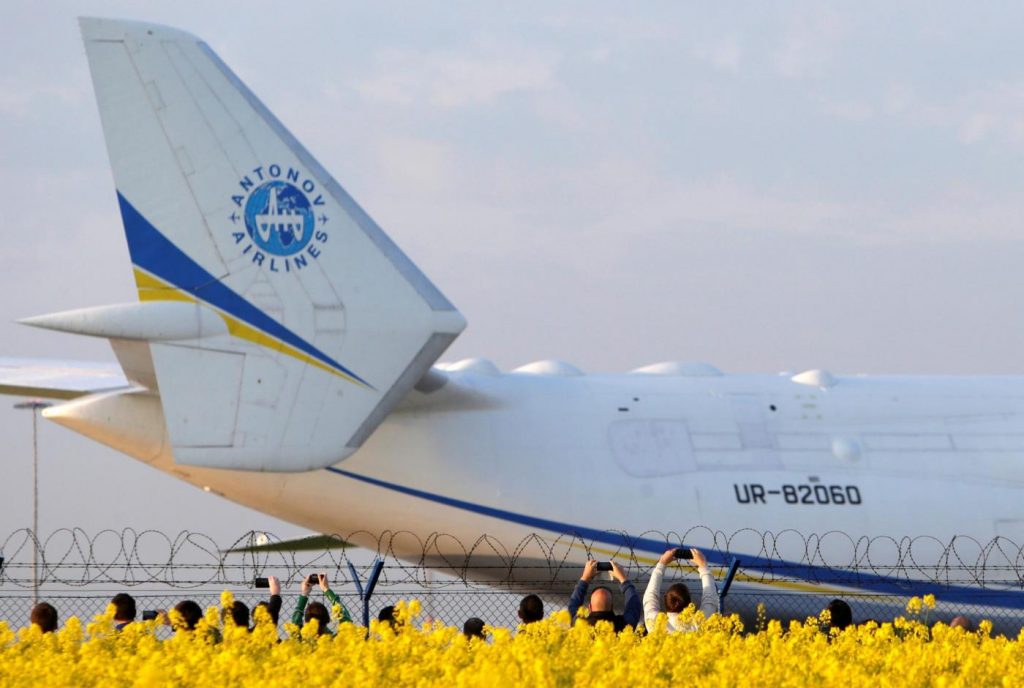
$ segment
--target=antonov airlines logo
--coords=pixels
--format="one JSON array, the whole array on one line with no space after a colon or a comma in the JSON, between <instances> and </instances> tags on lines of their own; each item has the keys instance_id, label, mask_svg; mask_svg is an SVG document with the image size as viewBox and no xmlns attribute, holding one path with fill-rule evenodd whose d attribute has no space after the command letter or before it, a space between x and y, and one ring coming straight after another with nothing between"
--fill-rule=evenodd
<instances>
[{"instance_id":1,"label":"antonov airlines logo","mask_svg":"<svg viewBox=\"0 0 1024 688\"><path fill-rule=\"evenodd\" d=\"M255 168L238 182L243 193L231 196L235 209L229 218L237 228L232 234L243 255L249 256L252 262L270 272L292 272L308 266L310 261L318 259L329 234L323 229L329 218L324 213L324 199L314 180L304 176L296 169L275 164Z\"/></svg>"}]
</instances>

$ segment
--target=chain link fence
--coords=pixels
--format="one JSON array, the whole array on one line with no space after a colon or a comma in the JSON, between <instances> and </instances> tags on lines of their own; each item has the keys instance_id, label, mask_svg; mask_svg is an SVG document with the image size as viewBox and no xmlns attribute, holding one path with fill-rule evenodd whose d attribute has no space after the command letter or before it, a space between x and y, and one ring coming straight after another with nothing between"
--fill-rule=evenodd
<instances>
[{"instance_id":1,"label":"chain link fence","mask_svg":"<svg viewBox=\"0 0 1024 688\"><path fill-rule=\"evenodd\" d=\"M373 596L370 606L370 619L375 618L380 609L403 600L419 600L422 606L421 622L434 621L460 626L470 617L479 617L492 626L515 627L519 622L517 614L521 594L504 592L436 592L408 589L382 591ZM827 596L786 593L762 593L734 592L724 601L725 613L741 613L748 630L755 630L758 623L758 606L763 605L765 619L801 619L818 616L831 598ZM947 623L956 616L965 616L976 625L982 619L992 620L996 631L1015 637L1024 624L1019 613L1003 613L985 603L983 596L974 604L940 602L929 616L931 622L942 621ZM74 593L42 593L38 599L54 604L62 621L74 615L85 622L103 613L114 594L123 590L105 589ZM853 606L855 622L888 621L904 612L907 599L886 595L853 595L843 597ZM220 593L214 591L172 594L131 590L141 617L143 610L167 610L184 599L194 600L203 608L219 605ZM0 594L0 618L12 627L26 626L34 603L32 594ZM361 623L362 603L356 594L342 592L339 596L357 623ZM251 608L268 597L253 591L235 591L234 597ZM289 620L297 599L296 594L284 594L279 629ZM545 611L549 614L565 608L566 599L555 600L545 594ZM618 599L615 608L621 609L622 600Z\"/></svg>"},{"instance_id":2,"label":"chain link fence","mask_svg":"<svg viewBox=\"0 0 1024 688\"><path fill-rule=\"evenodd\" d=\"M372 619L382 607L403 600L420 600L423 620L438 620L457 626L474 616L492 625L515 627L520 598L528 592L541 595L548 613L564 609L584 558L617 559L636 582L641 595L654 558L650 544L641 549L622 546L612 552L573 536L551 539L532 536L510 548L486 536L465 547L454 546L451 536L436 535L424 541L418 556L403 542L400 553L395 543L406 534L377 535L377 551L343 546L353 538L335 536L301 544L281 543L270 534L249 532L224 547L201 533L187 532L170 535L155 531L106 531L92 536L73 528L38 539L29 531L17 530L0 542L0 556L6 557L0 572L0 618L16 628L26 624L34 601L34 580L40 581L38 597L55 605L63 620L74 615L86 621L103 612L114 593L130 592L141 610L172 608L180 600L191 599L205 607L218 605L221 591L229 590L251 609L268 594L253 587L253 577L278 574L283 586L282 626L291 616L301 579L315 571L327 571L334 588L357 621L363 617L356 579L364 582L375 560L383 561L382 576L368 607ZM1015 636L1024 624L1023 560L1019 546L1002 538L984 544L967 538L941 544L931 538L848 539L851 552L835 548L836 534L806 536L743 531L727 535L703 529L713 537L698 538L693 533L661 535L662 542L711 542L717 556L719 577L731 551L745 552L735 584L723 602L724 612L740 614L750 629L762 618L799 619L817 615L834 596L850 602L856 621L887 621L904 612L908 599L925 587L940 600L929 621L948 621L957 616L992 620L997 631ZM695 601L701 592L692 571L672 568L664 584L679 580L689 585ZM802 555L787 558L783 545L795 540L804 544Z\"/></svg>"},{"instance_id":3,"label":"chain link fence","mask_svg":"<svg viewBox=\"0 0 1024 688\"><path fill-rule=\"evenodd\" d=\"M520 595L501 592L462 592L426 593L422 590L386 590L373 595L370 607L370 617L375 618L382 607L395 604L400 600L419 600L422 607L420 622L439 620L447 624L461 626L466 619L476 616L483 619L490 625L514 627L518 622L517 613ZM52 603L58 610L61 620L75 616L85 621L103 613L114 594L125 590L95 590L86 594L66 593L41 594L38 600ZM167 610L184 599L194 600L203 608L220 605L220 592L196 592L185 595L162 592L141 592L133 590L129 592L135 599L140 619L144 610ZM23 593L12 595L0 594L0 618L13 627L27 625L33 603L33 595ZM339 596L356 623L361 623L362 603L355 593L340 592ZM297 594L283 594L283 604L279 621L279 628L289 621L297 600ZM234 598L246 604L250 610L269 596L252 591L234 592ZM319 591L315 591L310 599L319 599Z\"/></svg>"}]
</instances>

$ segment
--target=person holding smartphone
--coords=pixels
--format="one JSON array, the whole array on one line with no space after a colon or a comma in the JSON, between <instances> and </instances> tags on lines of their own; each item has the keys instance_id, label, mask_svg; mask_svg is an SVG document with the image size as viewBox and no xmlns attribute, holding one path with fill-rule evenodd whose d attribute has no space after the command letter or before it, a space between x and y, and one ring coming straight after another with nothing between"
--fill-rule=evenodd
<instances>
[{"instance_id":1,"label":"person holding smartphone","mask_svg":"<svg viewBox=\"0 0 1024 688\"><path fill-rule=\"evenodd\" d=\"M257 604L253 611L253 617L254 625L250 630L255 629L256 615L255 610L261 608L266 609L272 622L275 627L277 626L280 612L283 602L280 593L281 591L279 579L275 576L271 576L264 578L256 578L254 582L256 588L269 588L270 596L268 601L262 601Z\"/></svg>"},{"instance_id":2,"label":"person holding smartphone","mask_svg":"<svg viewBox=\"0 0 1024 688\"><path fill-rule=\"evenodd\" d=\"M699 549L673 548L664 552L651 574L643 599L644 618L648 630L652 630L658 615L661 611L661 586L666 565L677 559L691 559L697 567L702 586L700 610L708 617L720 611L719 594L705 557ZM672 632L686 632L697 630L693 623L682 623L679 618L680 613L691 604L691 597L687 586L681 583L673 583L664 594L664 608L668 617L667 631Z\"/></svg>"},{"instance_id":3,"label":"person holding smartphone","mask_svg":"<svg viewBox=\"0 0 1024 688\"><path fill-rule=\"evenodd\" d=\"M318 619L318 635L329 633L328 626L330 619L330 608L319 602L314 602L307 605L308 597L314 583L318 583L325 597L331 605L339 605L341 610L341 616L339 623L351 622L350 613L335 592L330 589L326 573L311 575L303 579L300 588L300 593L291 622L300 627L306 622L313 618Z\"/></svg>"},{"instance_id":4,"label":"person holding smartphone","mask_svg":"<svg viewBox=\"0 0 1024 688\"><path fill-rule=\"evenodd\" d=\"M591 593L589 607L590 612L585 621L593 626L599 621L610 621L617 633L629 626L634 628L640 620L642 610L639 596L634 585L617 562L601 562L591 559L586 564L580 579L577 583L568 604L569 617L575 622L577 610L583 605L590 583L599 571L610 571L612 578L618 582L625 597L625 604L623 614L615 615L611 590L603 586L598 587Z\"/></svg>"}]
</instances>

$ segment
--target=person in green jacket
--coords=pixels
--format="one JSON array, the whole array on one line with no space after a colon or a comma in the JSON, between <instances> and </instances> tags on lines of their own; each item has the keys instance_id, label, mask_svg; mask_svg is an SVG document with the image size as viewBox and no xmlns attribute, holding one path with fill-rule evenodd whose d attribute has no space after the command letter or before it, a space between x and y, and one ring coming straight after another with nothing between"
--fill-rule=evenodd
<instances>
[{"instance_id":1,"label":"person in green jacket","mask_svg":"<svg viewBox=\"0 0 1024 688\"><path fill-rule=\"evenodd\" d=\"M307 604L309 594L312 588L311 580L313 576L302 579L300 591L295 610L292 616L292 622L300 627L313 618L318 619L318 635L329 633L328 626L330 619L330 608L319 602L314 602ZM341 610L340 623L351 622L351 615L337 594L329 588L329 583L326 573L320 573L315 575L320 588L331 606L338 605Z\"/></svg>"}]
</instances>

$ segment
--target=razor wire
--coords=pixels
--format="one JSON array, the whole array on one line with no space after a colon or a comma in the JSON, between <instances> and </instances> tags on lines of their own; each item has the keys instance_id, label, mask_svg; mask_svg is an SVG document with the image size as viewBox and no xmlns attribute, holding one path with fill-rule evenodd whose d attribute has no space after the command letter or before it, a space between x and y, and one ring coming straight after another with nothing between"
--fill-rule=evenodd
<instances>
[{"instance_id":1,"label":"razor wire","mask_svg":"<svg viewBox=\"0 0 1024 688\"><path fill-rule=\"evenodd\" d=\"M533 533L510 543L487 533L469 540L438 532L423 536L409 531L353 532L328 536L350 546L296 551L271 533L249 530L230 542L218 542L208 535L190 530L171 534L158 530L104 530L91 534L79 528L62 528L40 538L29 529L14 530L0 542L0 584L31 589L33 551L38 559L38 582L73 588L109 584L132 587L156 584L183 589L214 585L249 586L256 576L276 575L285 583L294 583L312 571L327 571L339 585L351 582L350 561L360 577L366 575L373 557L384 561L382 583L430 589L553 586L576 577L585 558L616 559L633 576L646 574L659 556L653 544L696 546L723 563L734 555L742 559L741 577L748 583L796 582L855 587L868 590L881 583L932 584L939 586L968 586L983 591L1024 590L1024 546L1002 536L985 541L963 534L944 540L930 536L854 536L835 530L822 533L744 529L728 532L700 526L679 532L648 531L637 535L607 530L603 537L584 537L576 533L552 534Z\"/></svg>"}]
</instances>

